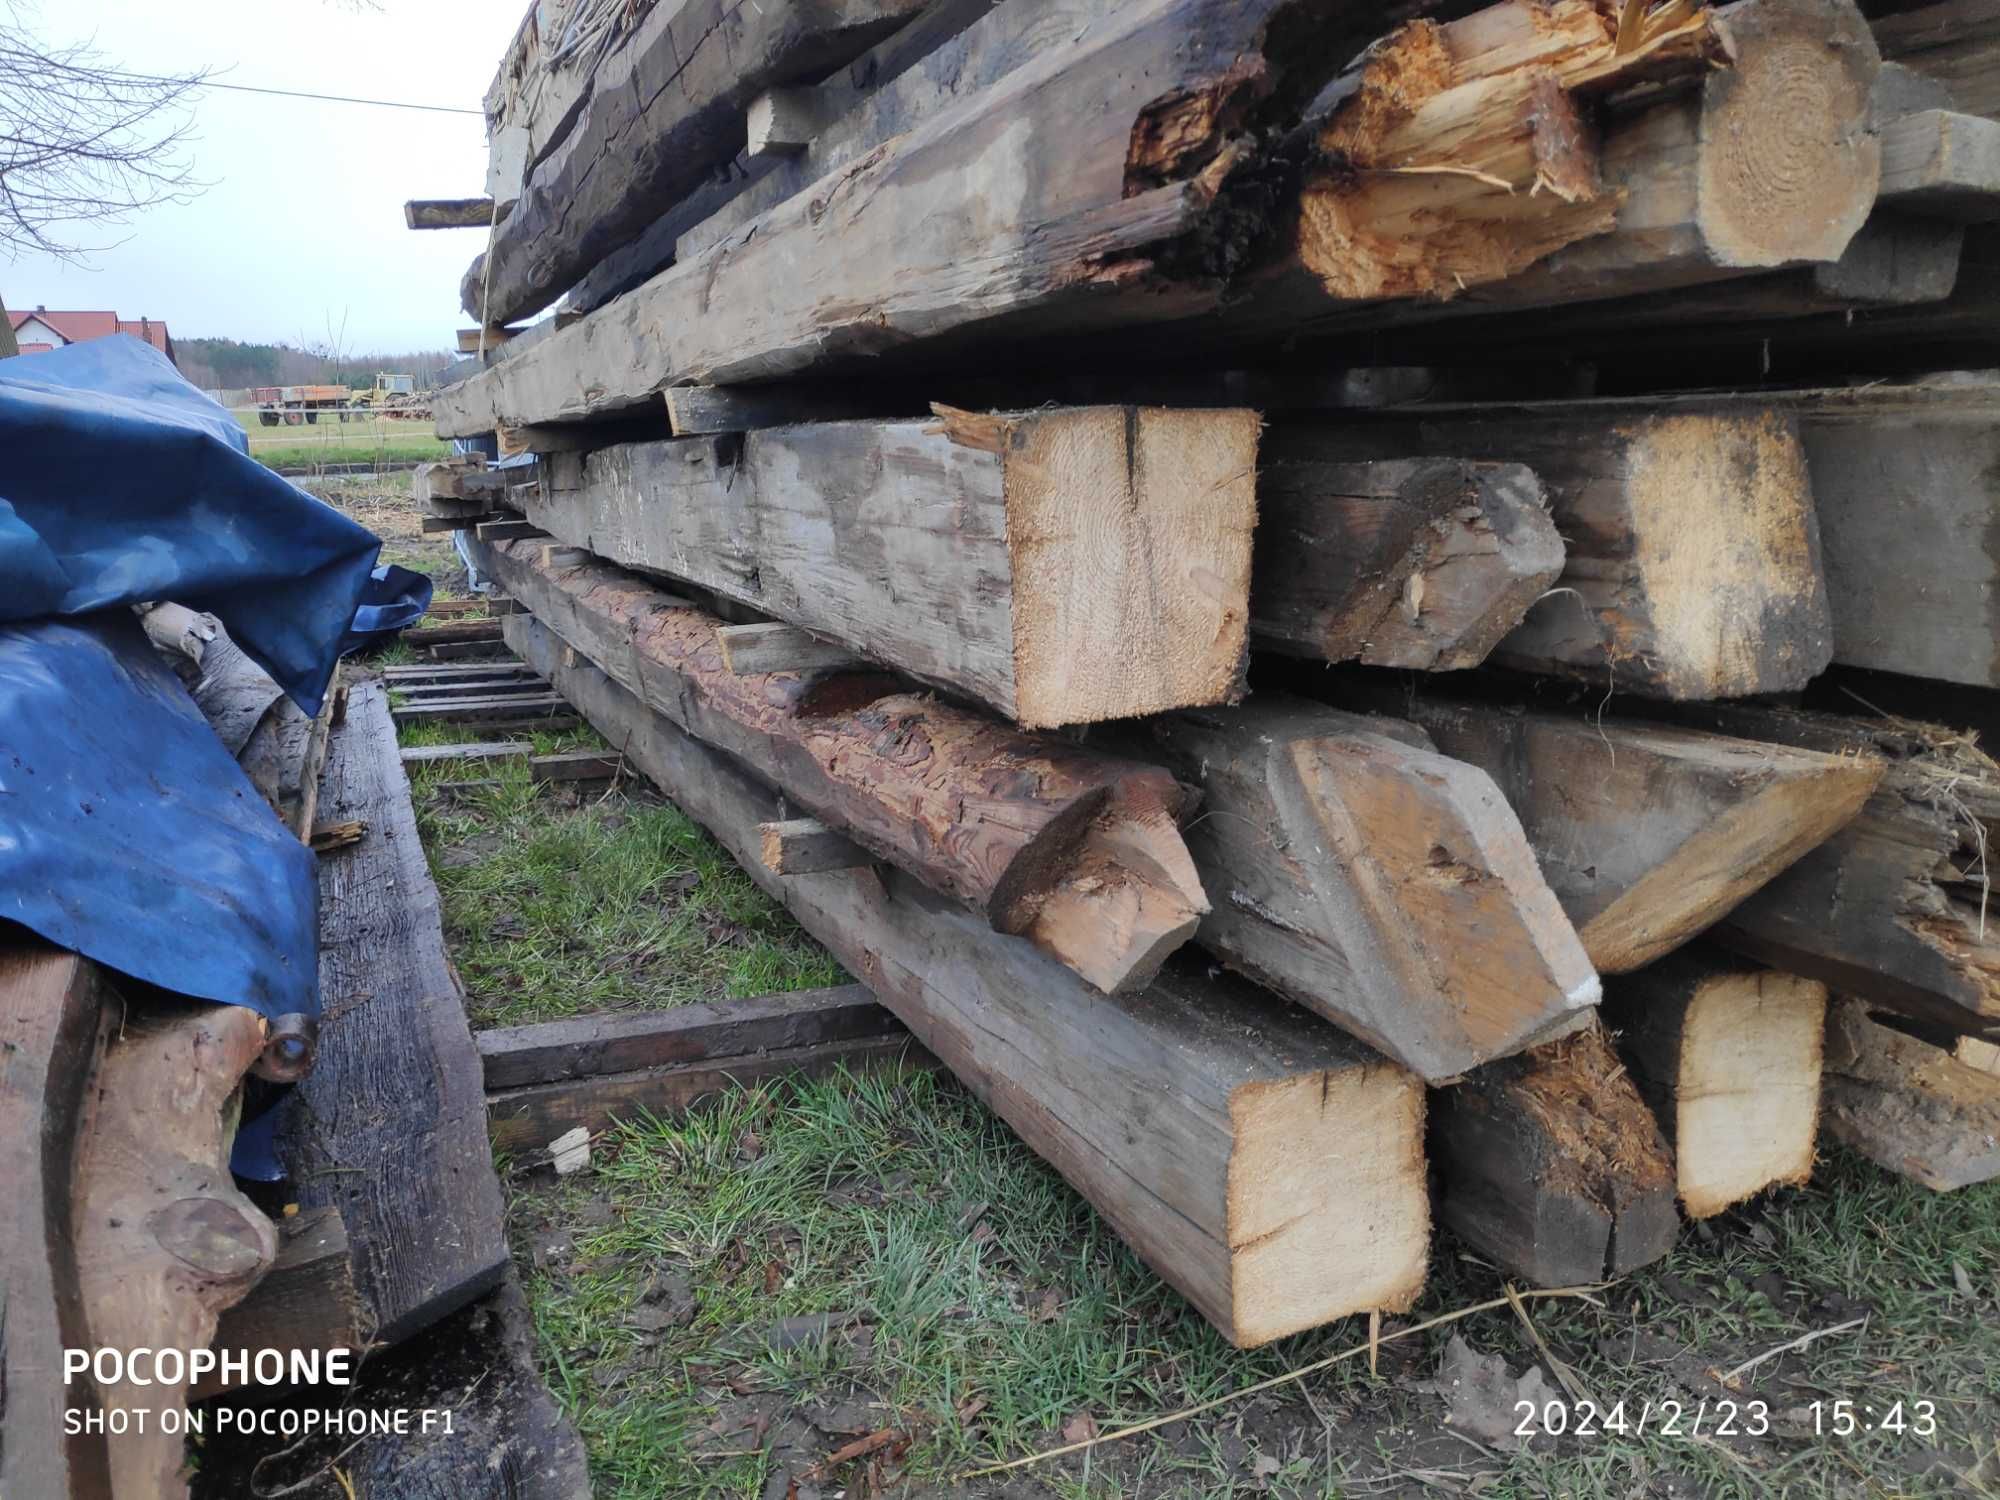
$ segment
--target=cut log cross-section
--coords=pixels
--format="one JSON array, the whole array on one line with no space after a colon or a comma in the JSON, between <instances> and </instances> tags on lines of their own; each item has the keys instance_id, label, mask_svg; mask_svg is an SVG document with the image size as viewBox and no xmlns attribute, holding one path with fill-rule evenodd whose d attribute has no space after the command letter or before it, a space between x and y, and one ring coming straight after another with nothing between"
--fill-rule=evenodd
<instances>
[{"instance_id":1,"label":"cut log cross-section","mask_svg":"<svg viewBox=\"0 0 2000 1500\"><path fill-rule=\"evenodd\" d=\"M1026 727L1052 727L1230 701L1241 693L1246 647L1258 421L1251 412L1089 407L996 417L944 410L934 421L821 423L749 434L733 463L734 445L703 437L555 456L530 517L557 537L626 566L687 580L936 684L980 699Z\"/></svg>"},{"instance_id":2,"label":"cut log cross-section","mask_svg":"<svg viewBox=\"0 0 2000 1500\"><path fill-rule=\"evenodd\" d=\"M1496 664L1578 677L1621 693L1693 701L1797 690L1826 667L1832 656L1832 629L1806 459L1793 418L1760 402L1690 399L1670 403L1614 401L1438 408L1415 413L1356 414L1323 437L1328 456L1359 460L1436 455L1517 460L1540 476L1568 553L1561 579L1492 653Z\"/></svg>"},{"instance_id":3,"label":"cut log cross-section","mask_svg":"<svg viewBox=\"0 0 2000 1500\"><path fill-rule=\"evenodd\" d=\"M1176 825L1185 789L1164 770L1018 730L984 715L905 690L900 681L871 673L736 675L723 662L714 616L665 595L642 579L594 560L544 567L528 544L480 545L474 550L483 570L635 694L705 742L733 754L783 789L804 810L974 911L999 931L1023 934L1107 992L1145 984L1175 947L1191 936L1207 902Z\"/></svg>"},{"instance_id":4,"label":"cut log cross-section","mask_svg":"<svg viewBox=\"0 0 2000 1500\"><path fill-rule=\"evenodd\" d=\"M1598 977L1539 871L1519 824L1486 774L1434 752L1420 731L1299 701L1261 697L1244 709L1192 712L1155 721L1135 746L1201 786L1204 806L1185 836L1213 906L1198 938L1225 962L1357 1035L1433 1083L1586 1024L1599 993Z\"/></svg>"},{"instance_id":5,"label":"cut log cross-section","mask_svg":"<svg viewBox=\"0 0 2000 1500\"><path fill-rule=\"evenodd\" d=\"M781 877L761 865L758 827L772 816L776 795L562 645L536 618L509 619L509 644L556 682L591 722L708 829L946 1065L1080 1191L1134 1249L1238 1346L1252 1346L1359 1310L1407 1308L1422 1283L1428 1248L1428 1210L1421 1145L1423 1093L1417 1080L1312 1018L1243 982L1178 963L1145 992L1106 999L1028 945L1008 941L898 872L851 870Z\"/></svg>"},{"instance_id":6,"label":"cut log cross-section","mask_svg":"<svg viewBox=\"0 0 2000 1500\"><path fill-rule=\"evenodd\" d=\"M1811 1175L1818 1126L1827 992L1818 982L1685 951L1607 986L1604 1020L1618 1035L1618 1047L1673 1147L1680 1202L1690 1218L1707 1218L1774 1185L1804 1183Z\"/></svg>"},{"instance_id":7,"label":"cut log cross-section","mask_svg":"<svg viewBox=\"0 0 2000 1500\"><path fill-rule=\"evenodd\" d=\"M1518 814L1550 884L1600 973L1625 973L1652 962L1721 920L1738 904L1855 818L1884 773L1876 756L1836 755L1679 728L1570 715L1528 713L1479 703L1417 697L1387 704L1423 727L1445 753L1488 771Z\"/></svg>"},{"instance_id":8,"label":"cut log cross-section","mask_svg":"<svg viewBox=\"0 0 2000 1500\"><path fill-rule=\"evenodd\" d=\"M1313 425L1284 423L1266 433L1261 446L1250 624L1259 645L1291 654L1377 666L1443 671L1477 666L1555 580L1565 554L1537 477L1521 465L1417 458L1358 464L1321 461Z\"/></svg>"},{"instance_id":9,"label":"cut log cross-section","mask_svg":"<svg viewBox=\"0 0 2000 1500\"><path fill-rule=\"evenodd\" d=\"M1442 1182L1439 1218L1478 1253L1539 1286L1569 1286L1627 1274L1669 1253L1679 1231L1672 1156L1648 1108L1598 1026L1574 1036L1480 1070L1456 1087L1432 1092L1431 1153Z\"/></svg>"}]
</instances>

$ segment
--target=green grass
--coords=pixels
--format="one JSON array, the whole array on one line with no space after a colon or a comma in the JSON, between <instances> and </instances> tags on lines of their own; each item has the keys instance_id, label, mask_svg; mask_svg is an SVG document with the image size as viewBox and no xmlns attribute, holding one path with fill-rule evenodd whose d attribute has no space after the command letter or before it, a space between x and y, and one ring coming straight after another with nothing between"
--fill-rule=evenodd
<instances>
[{"instance_id":1,"label":"green grass","mask_svg":"<svg viewBox=\"0 0 2000 1500\"><path fill-rule=\"evenodd\" d=\"M910 1072L754 1088L678 1121L625 1124L599 1145L589 1178L515 1189L516 1242L532 1247L557 1228L569 1247L527 1274L546 1375L587 1440L599 1497L755 1496L788 1458L794 1470L844 1439L800 1426L798 1411L837 1401L873 1403L875 1423L916 1435L903 1461L912 1480L945 1482L973 1467L1050 1447L1076 1412L1106 1428L1172 1411L1297 1367L1366 1339L1361 1318L1250 1353L1233 1350L1133 1257L1088 1207L977 1102L929 1074ZM976 1480L963 1493L1202 1497L1259 1490L1298 1496L1382 1494L1385 1476L1423 1469L1443 1492L1503 1497L1621 1494L1790 1495L1995 1493L1990 1479L1958 1477L1992 1448L2000 1406L2000 1334L1993 1329L2000 1260L2000 1187L1938 1197L1837 1151L1812 1185L1686 1232L1674 1256L1587 1302L1535 1302L1535 1325L1590 1393L1606 1401L1724 1396L1705 1373L1867 1312L1869 1325L1758 1368L1742 1396L1768 1399L1785 1436L1753 1445L1661 1437L1541 1440L1547 1451L1484 1453L1449 1436L1430 1382L1449 1329L1385 1347L1379 1377L1358 1359L1244 1405L1032 1471L1033 1487ZM1798 1430L1809 1401L1935 1400L1951 1467L1923 1476L1936 1451L1913 1438L1812 1439ZM1430 1287L1402 1326L1498 1295L1500 1278L1441 1235ZM1537 1357L1520 1323L1501 1311L1473 1316L1455 1330L1520 1371ZM686 1327L643 1328L645 1290L662 1276L685 1278L696 1310ZM779 1322L832 1311L866 1329L783 1351L766 1340ZM764 1415L764 1447L730 1425ZM956 1413L973 1400L985 1403L969 1426Z\"/></svg>"},{"instance_id":2,"label":"green grass","mask_svg":"<svg viewBox=\"0 0 2000 1500\"><path fill-rule=\"evenodd\" d=\"M524 761L459 766L429 765L413 768L420 823L442 897L446 928L476 1026L511 1024L616 1008L659 1008L722 997L765 993L841 982L841 972L697 825L666 802L618 796L577 802L563 789L535 784ZM538 734L537 754L597 744L594 735ZM405 742L453 742L476 737L459 726L406 731ZM434 793L438 783L475 778L496 780L494 787L448 797Z\"/></svg>"},{"instance_id":3,"label":"green grass","mask_svg":"<svg viewBox=\"0 0 2000 1500\"><path fill-rule=\"evenodd\" d=\"M272 468L297 468L323 464L396 463L437 459L452 451L449 442L437 437L427 421L360 416L342 424L335 415L323 414L315 424L262 426L254 409L236 409L232 413L249 436L251 455Z\"/></svg>"}]
</instances>

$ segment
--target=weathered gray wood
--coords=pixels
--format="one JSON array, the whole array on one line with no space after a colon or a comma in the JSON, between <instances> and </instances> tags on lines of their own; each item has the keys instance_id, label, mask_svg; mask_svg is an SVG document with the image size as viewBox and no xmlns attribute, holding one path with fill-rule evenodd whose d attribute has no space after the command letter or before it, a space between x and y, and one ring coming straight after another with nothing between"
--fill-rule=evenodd
<instances>
[{"instance_id":1,"label":"weathered gray wood","mask_svg":"<svg viewBox=\"0 0 2000 1500\"><path fill-rule=\"evenodd\" d=\"M1989 222L2000 218L2000 122L1949 110L1932 110L1904 117L1885 129L1882 136L1882 182L1877 201L1903 211L1964 222Z\"/></svg>"},{"instance_id":2,"label":"weathered gray wood","mask_svg":"<svg viewBox=\"0 0 2000 1500\"><path fill-rule=\"evenodd\" d=\"M505 224L495 233L483 267L466 277L462 299L466 312L489 323L509 323L551 305L586 268L645 229L662 205L679 198L744 146L744 111L757 94L775 85L811 77L862 51L920 8L921 0L841 0L819 5L744 5L725 0L688 0L678 5L656 5L593 65L589 94L578 105L573 123L539 154Z\"/></svg>"},{"instance_id":3,"label":"weathered gray wood","mask_svg":"<svg viewBox=\"0 0 2000 1500\"><path fill-rule=\"evenodd\" d=\"M434 721L480 723L503 721L511 724L563 716L567 707L559 695L547 692L533 693L514 693L490 697L447 697L429 701L410 701L393 706L391 711L395 720L402 722Z\"/></svg>"},{"instance_id":4,"label":"weathered gray wood","mask_svg":"<svg viewBox=\"0 0 2000 1500\"><path fill-rule=\"evenodd\" d=\"M855 868L874 863L874 858L844 835L814 819L789 819L760 825L761 857L766 867L778 874L816 873L827 870Z\"/></svg>"},{"instance_id":5,"label":"weathered gray wood","mask_svg":"<svg viewBox=\"0 0 2000 1500\"><path fill-rule=\"evenodd\" d=\"M542 537L548 535L531 522L519 519L480 522L476 528L476 533L480 540L490 542Z\"/></svg>"},{"instance_id":6,"label":"weathered gray wood","mask_svg":"<svg viewBox=\"0 0 2000 1500\"><path fill-rule=\"evenodd\" d=\"M1666 401L1546 402L1355 413L1320 434L1326 459L1365 460L1439 455L1518 460L1540 476L1568 553L1562 578L1491 654L1495 663L1582 678L1607 691L1673 699L1709 699L1796 690L1825 668L1832 655L1832 633L1807 465L1794 420L1784 410L1752 399L1683 398Z\"/></svg>"},{"instance_id":7,"label":"weathered gray wood","mask_svg":"<svg viewBox=\"0 0 2000 1500\"><path fill-rule=\"evenodd\" d=\"M986 716L906 689L900 679L860 674L738 676L722 664L714 616L661 594L642 580L594 559L553 569L523 554L532 544L476 544L477 562L569 643L601 662L624 686L699 738L732 754L785 790L798 805L977 913L1002 932L1020 933L1106 991L1141 987L1193 929L1208 905L1174 822L1186 792L1166 771L1048 736L1031 736Z\"/></svg>"},{"instance_id":8,"label":"weathered gray wood","mask_svg":"<svg viewBox=\"0 0 2000 1500\"><path fill-rule=\"evenodd\" d=\"M498 620L487 619L450 622L413 628L403 631L400 638L403 643L417 649L447 645L492 644L500 640Z\"/></svg>"},{"instance_id":9,"label":"weathered gray wood","mask_svg":"<svg viewBox=\"0 0 2000 1500\"><path fill-rule=\"evenodd\" d=\"M1884 773L1876 755L1841 755L1587 713L1533 713L1475 702L1384 694L1377 704L1422 726L1443 752L1488 772L1520 818L1544 874L1601 974L1626 973L1653 962L1705 930L1856 817Z\"/></svg>"},{"instance_id":10,"label":"weathered gray wood","mask_svg":"<svg viewBox=\"0 0 2000 1500\"><path fill-rule=\"evenodd\" d=\"M1948 1191L2000 1178L2000 1076L1958 1060L1951 1052L1884 1022L1861 999L1837 999L1829 1016L1826 1042L1823 1101L1825 1133L1883 1166L1938 1192Z\"/></svg>"},{"instance_id":11,"label":"weathered gray wood","mask_svg":"<svg viewBox=\"0 0 2000 1500\"><path fill-rule=\"evenodd\" d=\"M1957 1031L2000 1034L2000 927L1986 917L1990 850L2000 846L2000 768L1962 736L1940 727L1893 720L1865 720L1746 705L1707 705L1686 710L1689 720L1730 734L1846 756L1881 756L1889 767L1858 817L1738 906L1711 931L1715 941L1767 964L1824 982L1831 988Z\"/></svg>"},{"instance_id":12,"label":"weathered gray wood","mask_svg":"<svg viewBox=\"0 0 2000 1500\"><path fill-rule=\"evenodd\" d=\"M459 502L450 508L452 514L461 514L466 505L481 502L489 506L505 499L511 471L487 468L480 464L453 461L421 464L412 472L412 494L418 505L438 505L442 502Z\"/></svg>"},{"instance_id":13,"label":"weathered gray wood","mask_svg":"<svg viewBox=\"0 0 2000 1500\"><path fill-rule=\"evenodd\" d=\"M1670 1253L1679 1230L1672 1157L1655 1121L1600 1029L1594 1027L1576 1036L1481 1069L1456 1087L1432 1091L1431 1149L1442 1186L1439 1219L1482 1257L1538 1286L1570 1286L1623 1276Z\"/></svg>"},{"instance_id":14,"label":"weathered gray wood","mask_svg":"<svg viewBox=\"0 0 2000 1500\"><path fill-rule=\"evenodd\" d=\"M1290 421L1266 430L1260 444L1251 605L1251 630L1262 647L1329 661L1442 672L1477 666L1557 578L1565 553L1538 478L1523 466L1431 458L1346 464L1320 459L1317 424Z\"/></svg>"},{"instance_id":15,"label":"weathered gray wood","mask_svg":"<svg viewBox=\"0 0 2000 1500\"><path fill-rule=\"evenodd\" d=\"M374 682L354 683L345 723L333 736L320 798L322 817L366 820L371 835L341 857L320 861L322 1021L315 1069L281 1103L276 1147L302 1211L338 1208L353 1248L357 1289L377 1340L394 1344L496 1286L508 1264L499 1188L486 1139L482 1079L459 989L444 949L437 896L415 823L384 689Z\"/></svg>"},{"instance_id":16,"label":"weathered gray wood","mask_svg":"<svg viewBox=\"0 0 2000 1500\"><path fill-rule=\"evenodd\" d=\"M405 204L406 227L412 230L426 230L460 228L488 228L495 218L495 203L490 197L434 200L408 200ZM507 215L507 206L499 209L499 217L503 222Z\"/></svg>"},{"instance_id":17,"label":"weathered gray wood","mask_svg":"<svg viewBox=\"0 0 2000 1500\"><path fill-rule=\"evenodd\" d=\"M1744 964L1698 947L1608 984L1602 1017L1673 1149L1678 1198L1689 1218L1708 1218L1775 1185L1802 1185L1811 1176L1818 1130L1827 991L1819 982Z\"/></svg>"},{"instance_id":18,"label":"weathered gray wood","mask_svg":"<svg viewBox=\"0 0 2000 1500\"><path fill-rule=\"evenodd\" d=\"M805 86L769 90L751 101L747 112L745 156L752 161L771 155L792 155L801 152L838 113L842 95L839 91L822 92L815 87Z\"/></svg>"},{"instance_id":19,"label":"weathered gray wood","mask_svg":"<svg viewBox=\"0 0 2000 1500\"><path fill-rule=\"evenodd\" d=\"M726 758L691 739L583 659L571 660L537 619L506 622L514 649L549 672L597 726L698 820L958 1076L1098 1208L1115 1230L1236 1344L1249 1346L1362 1309L1407 1307L1421 1284L1429 1240L1422 1160L1422 1089L1414 1078L1247 984L1179 967L1140 995L1104 998L1028 945L1002 937L900 874L848 871L780 878L761 866L756 828L773 814L776 797Z\"/></svg>"},{"instance_id":20,"label":"weathered gray wood","mask_svg":"<svg viewBox=\"0 0 2000 1500\"><path fill-rule=\"evenodd\" d=\"M1883 56L1900 62L1943 82L1952 90L1957 107L1991 119L2000 119L2000 17L1986 0L1868 0L1871 27Z\"/></svg>"},{"instance_id":21,"label":"weathered gray wood","mask_svg":"<svg viewBox=\"0 0 2000 1500\"><path fill-rule=\"evenodd\" d=\"M933 683L976 698L1028 727L1050 727L1229 701L1239 694L1245 658L1258 422L1253 412L1101 407L984 418L950 411L934 421L830 423L753 432L737 447L714 437L624 446L547 460L544 489L526 502L535 525L620 565L683 579Z\"/></svg>"},{"instance_id":22,"label":"weathered gray wood","mask_svg":"<svg viewBox=\"0 0 2000 1500\"><path fill-rule=\"evenodd\" d=\"M103 1405L88 1382L64 1382L63 1350L92 1347L78 1275L76 1234L71 1204L86 1109L97 1069L123 1008L96 964L10 929L0 953L0 1080L0 1177L12 1186L13 1208L0 1221L0 1292L6 1313L0 1321L0 1494L57 1496L110 1494L110 1437L80 1425Z\"/></svg>"},{"instance_id":23,"label":"weathered gray wood","mask_svg":"<svg viewBox=\"0 0 2000 1500\"><path fill-rule=\"evenodd\" d=\"M774 672L805 672L825 670L852 670L864 663L846 648L821 639L797 627L779 621L718 627L716 635L726 668L742 676Z\"/></svg>"},{"instance_id":24,"label":"weathered gray wood","mask_svg":"<svg viewBox=\"0 0 2000 1500\"><path fill-rule=\"evenodd\" d=\"M677 438L749 431L760 428L792 426L808 422L857 420L895 415L896 400L854 385L828 387L809 383L791 382L767 386L680 385L668 387L664 394L672 429ZM910 416L926 408L907 405L901 414Z\"/></svg>"},{"instance_id":25,"label":"weathered gray wood","mask_svg":"<svg viewBox=\"0 0 2000 1500\"><path fill-rule=\"evenodd\" d=\"M1242 709L1180 714L1156 720L1131 739L1134 754L1159 759L1202 790L1202 811L1184 835L1212 904L1197 939L1228 964L1363 1039L1432 1083L1584 1026L1599 995L1598 977L1540 872L1519 824L1486 774L1436 753L1419 730L1291 699L1261 695Z\"/></svg>"}]
</instances>

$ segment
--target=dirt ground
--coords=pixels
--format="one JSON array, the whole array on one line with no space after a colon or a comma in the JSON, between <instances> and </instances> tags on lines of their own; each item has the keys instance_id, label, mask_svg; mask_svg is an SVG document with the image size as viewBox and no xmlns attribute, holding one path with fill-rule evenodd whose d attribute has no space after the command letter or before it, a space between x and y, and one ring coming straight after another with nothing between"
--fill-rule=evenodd
<instances>
[{"instance_id":1,"label":"dirt ground","mask_svg":"<svg viewBox=\"0 0 2000 1500\"><path fill-rule=\"evenodd\" d=\"M744 1092L680 1119L628 1121L599 1143L587 1172L563 1181L509 1162L510 1238L532 1303L544 1375L586 1438L600 1498L974 1495L979 1497L1949 1495L2000 1493L2000 1185L1937 1196L1829 1145L1811 1181L1686 1228L1668 1260L1608 1287L1508 1305L1504 1277L1447 1234L1437 1235L1430 1283L1415 1309L1383 1320L1373 1354L1364 1317L1248 1353L1231 1349L983 1106L945 1078L910 1068ZM839 970L699 829L643 785L580 794L508 777L467 792L424 772L415 783L420 819L478 1024L827 984ZM327 490L390 542L385 556L464 587L447 543L422 536L397 491ZM1151 1431L1019 1468L991 1471L1055 1448L1154 1421ZM1519 1435L1523 1409L1562 1434Z\"/></svg>"}]
</instances>

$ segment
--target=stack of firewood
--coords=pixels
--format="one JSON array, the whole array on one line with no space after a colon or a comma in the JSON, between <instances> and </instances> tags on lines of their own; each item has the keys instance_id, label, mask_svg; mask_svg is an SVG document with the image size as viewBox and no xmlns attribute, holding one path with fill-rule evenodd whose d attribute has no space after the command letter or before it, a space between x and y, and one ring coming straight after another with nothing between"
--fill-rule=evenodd
<instances>
[{"instance_id":1,"label":"stack of firewood","mask_svg":"<svg viewBox=\"0 0 2000 1500\"><path fill-rule=\"evenodd\" d=\"M2000 829L2000 769L1975 743L2000 671L2000 376L1952 373L1999 332L2000 38L1990 6L1966 0L1499 0L855 0L815 7L672 0L607 9L542 0L488 95L496 203L462 290L478 361L435 401L440 432L536 456L532 481L462 468L418 483L508 599L507 643L693 815L1228 1337L1248 1345L1418 1294L1436 1216L1481 1255L1538 1283L1594 1280L1664 1255L1681 1224L1810 1175L1822 1133L1940 1189L2000 1174L2000 1084L1978 1039L2000 1027L2000 926L1988 927L1989 841Z\"/></svg>"}]
</instances>

